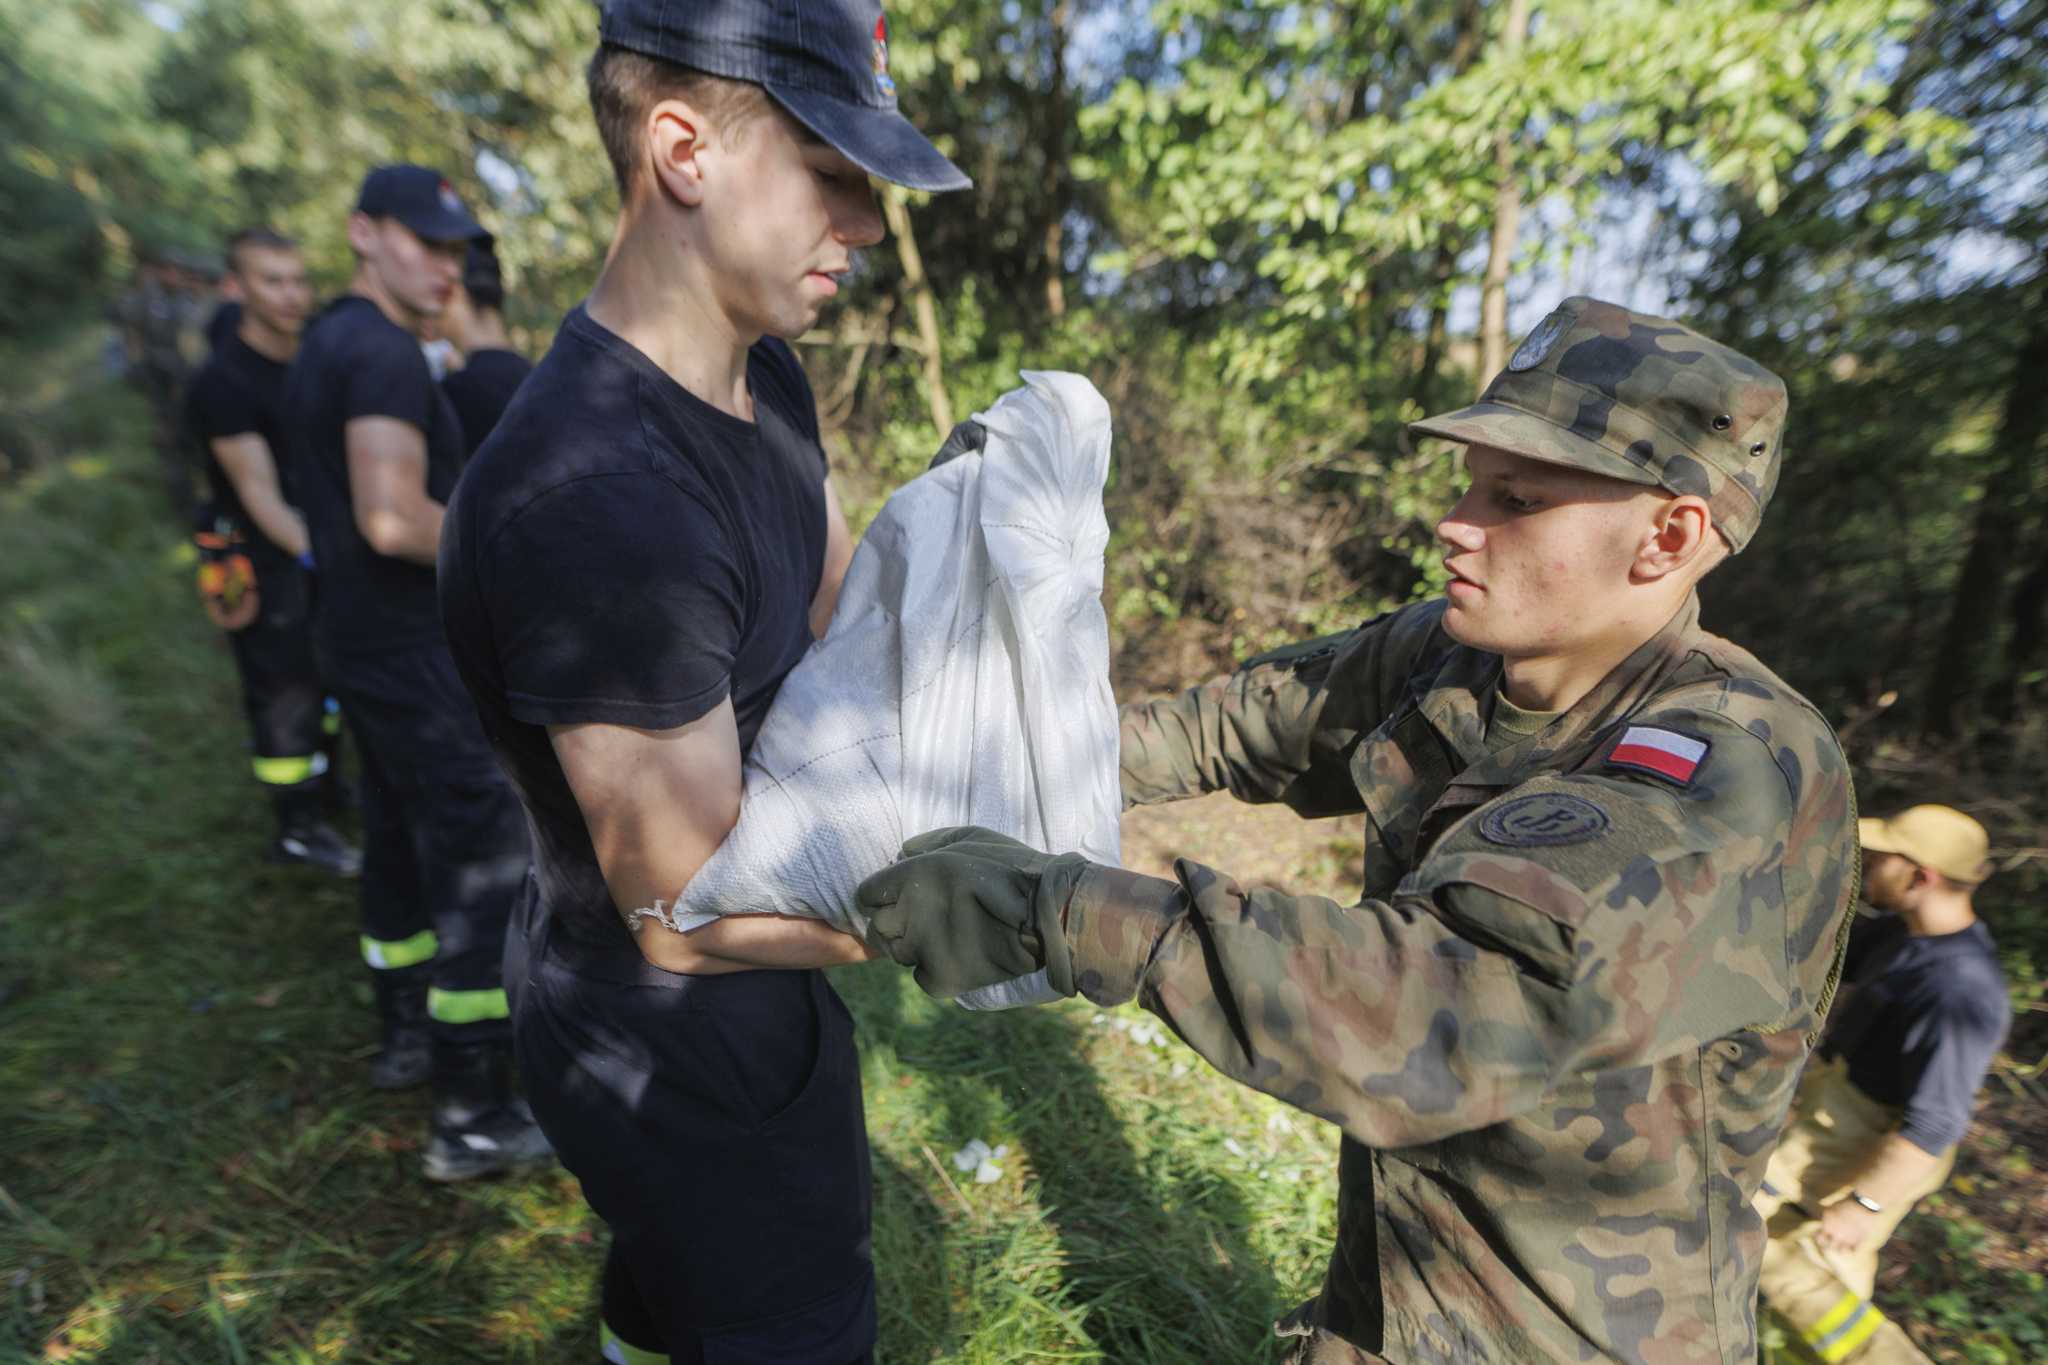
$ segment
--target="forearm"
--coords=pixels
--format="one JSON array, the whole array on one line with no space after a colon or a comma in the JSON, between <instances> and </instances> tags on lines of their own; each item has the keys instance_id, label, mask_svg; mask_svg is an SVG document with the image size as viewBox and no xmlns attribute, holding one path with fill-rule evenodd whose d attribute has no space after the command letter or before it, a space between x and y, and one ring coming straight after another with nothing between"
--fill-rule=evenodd
<instances>
[{"instance_id":1,"label":"forearm","mask_svg":"<svg viewBox=\"0 0 2048 1365\"><path fill-rule=\"evenodd\" d=\"M304 521L296 511L283 501L274 488L251 496L245 492L242 497L244 507L257 530L287 555L296 559L306 554L311 546Z\"/></svg>"},{"instance_id":2,"label":"forearm","mask_svg":"<svg viewBox=\"0 0 2048 1365\"><path fill-rule=\"evenodd\" d=\"M1347 762L1349 742L1373 710L1367 677L1333 677L1334 665L1354 641L1366 638L1356 633L1310 641L1249 661L1232 674L1158 701L1125 705L1120 712L1120 781L1126 805L1146 805L1224 789L1246 802L1284 801L1302 814L1321 816L1361 810Z\"/></svg>"},{"instance_id":3,"label":"forearm","mask_svg":"<svg viewBox=\"0 0 2048 1365\"><path fill-rule=\"evenodd\" d=\"M373 550L379 554L431 567L437 564L439 542L445 508L422 492L417 499L400 504L386 504L358 511L358 528Z\"/></svg>"},{"instance_id":4,"label":"forearm","mask_svg":"<svg viewBox=\"0 0 2048 1365\"><path fill-rule=\"evenodd\" d=\"M1095 1003L1112 1005L1135 996L1223 1074L1337 1124L1369 1147L1401 1147L1487 1126L1530 1107L1550 1081L1545 1056L1567 1052L1569 1043L1551 1037L1569 1011L1531 1009L1531 989L1506 959L1463 941L1421 907L1372 902L1349 908L1321 897L1244 890L1209 868L1181 861L1175 882L1097 867L1076 888L1065 913L1074 980ZM1427 1093L1407 1082L1417 1056L1428 1056L1443 1084ZM1462 1041L1440 1037L1446 1011L1469 1022Z\"/></svg>"},{"instance_id":5,"label":"forearm","mask_svg":"<svg viewBox=\"0 0 2048 1365\"><path fill-rule=\"evenodd\" d=\"M302 517L282 499L274 453L263 437L253 431L211 440L211 448L215 461L228 478L254 527L268 540L295 559L309 550L309 539Z\"/></svg>"},{"instance_id":6,"label":"forearm","mask_svg":"<svg viewBox=\"0 0 2048 1365\"><path fill-rule=\"evenodd\" d=\"M425 432L408 421L388 416L363 416L350 419L345 427L348 473L352 510L359 531L375 553L430 567L436 566L444 507L429 494L430 468Z\"/></svg>"},{"instance_id":7,"label":"forearm","mask_svg":"<svg viewBox=\"0 0 2048 1365\"><path fill-rule=\"evenodd\" d=\"M1127 805L1150 805L1223 790L1248 801L1273 801L1305 763L1305 747L1294 736L1282 735L1270 716L1246 704L1260 699L1239 674L1191 688L1174 697L1143 703L1128 703L1120 708L1119 780Z\"/></svg>"},{"instance_id":8,"label":"forearm","mask_svg":"<svg viewBox=\"0 0 2048 1365\"><path fill-rule=\"evenodd\" d=\"M639 920L638 939L642 954L654 965L683 974L716 974L755 969L808 969L867 961L872 955L862 941L821 921L769 915L728 916L686 933L678 934L649 919Z\"/></svg>"},{"instance_id":9,"label":"forearm","mask_svg":"<svg viewBox=\"0 0 2048 1365\"><path fill-rule=\"evenodd\" d=\"M604 725L553 727L550 733L591 832L593 848L615 904L635 931L636 945L651 964L682 974L711 974L761 968L800 969L862 961L869 955L861 941L816 920L769 915L729 916L680 933L653 911L675 903L738 822L741 803L741 757L729 700L689 725L659 732Z\"/></svg>"},{"instance_id":10,"label":"forearm","mask_svg":"<svg viewBox=\"0 0 2048 1365\"><path fill-rule=\"evenodd\" d=\"M1930 1154L1905 1136L1895 1133L1887 1137L1849 1182L1850 1188L1885 1207L1901 1204L1921 1189L1943 1160L1942 1155Z\"/></svg>"},{"instance_id":11,"label":"forearm","mask_svg":"<svg viewBox=\"0 0 2048 1365\"><path fill-rule=\"evenodd\" d=\"M1221 688L1219 681L1172 698L1143 703L1124 703L1119 709L1119 778L1125 807L1157 804L1202 794L1215 789L1210 769L1202 760L1199 692Z\"/></svg>"}]
</instances>

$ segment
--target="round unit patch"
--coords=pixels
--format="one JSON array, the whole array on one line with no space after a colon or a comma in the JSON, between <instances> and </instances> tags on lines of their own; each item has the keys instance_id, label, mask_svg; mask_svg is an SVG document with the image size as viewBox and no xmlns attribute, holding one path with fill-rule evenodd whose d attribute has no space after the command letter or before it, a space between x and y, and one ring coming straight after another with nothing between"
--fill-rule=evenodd
<instances>
[{"instance_id":1,"label":"round unit patch","mask_svg":"<svg viewBox=\"0 0 2048 1365\"><path fill-rule=\"evenodd\" d=\"M1481 835L1490 842L1509 847L1534 847L1570 844L1594 838L1609 828L1610 818L1600 806L1589 800L1564 793L1546 792L1511 799L1489 810L1480 826Z\"/></svg>"},{"instance_id":2,"label":"round unit patch","mask_svg":"<svg viewBox=\"0 0 2048 1365\"><path fill-rule=\"evenodd\" d=\"M1571 315L1559 310L1541 320L1521 343L1508 361L1507 369L1518 372L1528 370L1540 365L1553 347L1569 328L1572 320Z\"/></svg>"}]
</instances>

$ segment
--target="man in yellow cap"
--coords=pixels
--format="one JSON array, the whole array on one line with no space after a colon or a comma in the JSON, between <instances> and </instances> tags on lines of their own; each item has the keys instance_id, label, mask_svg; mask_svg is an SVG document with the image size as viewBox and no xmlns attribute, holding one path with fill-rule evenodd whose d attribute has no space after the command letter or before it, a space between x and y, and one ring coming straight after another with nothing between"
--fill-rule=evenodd
<instances>
[{"instance_id":1,"label":"man in yellow cap","mask_svg":"<svg viewBox=\"0 0 2048 1365\"><path fill-rule=\"evenodd\" d=\"M1970 1122L1974 1096L2011 1021L2007 988L1989 933L1974 911L1973 892L1989 873L1988 836L1978 821L1948 806L1920 804L1889 818L1860 820L1864 897L1879 914L1858 922L1844 973L1847 995L1799 1089L1791 1124L1769 1167L1759 1206L1771 1232L1761 1277L1761 1294L1794 1329L1801 1354L1827 1363L1925 1360L1869 1303L1880 1249L1915 1203L1943 1185Z\"/></svg>"}]
</instances>

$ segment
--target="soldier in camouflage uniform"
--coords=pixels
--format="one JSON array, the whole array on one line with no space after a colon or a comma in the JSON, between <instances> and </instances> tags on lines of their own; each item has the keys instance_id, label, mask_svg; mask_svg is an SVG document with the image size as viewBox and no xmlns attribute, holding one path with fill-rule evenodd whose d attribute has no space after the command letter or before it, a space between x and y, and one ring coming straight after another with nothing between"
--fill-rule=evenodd
<instances>
[{"instance_id":1,"label":"soldier in camouflage uniform","mask_svg":"<svg viewBox=\"0 0 2048 1365\"><path fill-rule=\"evenodd\" d=\"M1781 381L1746 358L1677 324L1576 297L1541 322L1475 406L1417 424L1420 433L1466 443L1472 487L1439 527L1453 579L1447 595L1248 663L1232 676L1123 713L1122 778L1127 802L1144 805L1216 790L1314 815L1366 815L1365 899L1350 908L1316 896L1245 890L1223 873L1183 858L1167 880L1040 853L985 830L926 834L860 889L871 940L942 997L1044 967L1056 989L1109 1006L1136 998L1221 1071L1343 1128L1337 1241L1321 1294L1280 1323L1296 1362L1738 1362L1757 1356L1756 1288L1765 1230L1751 1204L1834 986L1857 867L1853 792L1841 747L1817 711L1748 653L1699 629L1696 580L1752 538L1775 483L1786 400Z\"/></svg>"}]
</instances>

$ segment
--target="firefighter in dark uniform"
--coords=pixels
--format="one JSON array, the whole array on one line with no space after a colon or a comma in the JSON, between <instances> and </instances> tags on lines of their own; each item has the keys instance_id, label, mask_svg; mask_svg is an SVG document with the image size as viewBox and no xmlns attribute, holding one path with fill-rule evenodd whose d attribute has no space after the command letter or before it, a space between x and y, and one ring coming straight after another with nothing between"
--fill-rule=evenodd
<instances>
[{"instance_id":1,"label":"firefighter in dark uniform","mask_svg":"<svg viewBox=\"0 0 2048 1365\"><path fill-rule=\"evenodd\" d=\"M442 1182L496 1173L553 1156L512 1084L501 954L509 911L527 876L528 855L521 807L499 770L447 648L438 615L434 569L444 509L463 459L463 432L420 347L421 328L447 305L470 242L486 235L446 180L426 167L393 164L369 172L347 227L357 266L348 290L311 324L286 386L294 478L322 580L315 649L356 736L363 761L363 953L377 987L385 1044L372 1065L371 1083L387 1089L433 1081L433 1132L425 1156L425 1175Z\"/></svg>"},{"instance_id":2,"label":"firefighter in dark uniform","mask_svg":"<svg viewBox=\"0 0 2048 1365\"><path fill-rule=\"evenodd\" d=\"M236 329L224 337L187 387L184 424L203 458L211 499L198 518L202 592L211 617L228 632L252 732L252 765L255 777L270 793L277 820L270 856L352 877L360 870L361 856L324 820L339 726L314 663L311 632L312 588L306 526L291 502L278 460L285 447L281 408L285 378L311 305L302 254L292 240L263 228L238 233L228 244L227 265L245 302Z\"/></svg>"},{"instance_id":3,"label":"firefighter in dark uniform","mask_svg":"<svg viewBox=\"0 0 2048 1365\"><path fill-rule=\"evenodd\" d=\"M465 457L473 455L489 435L534 366L512 348L503 313L505 295L499 262L489 241L471 242L461 278L440 321L441 332L461 352L462 364L442 378L442 386L461 421L465 437Z\"/></svg>"}]
</instances>

